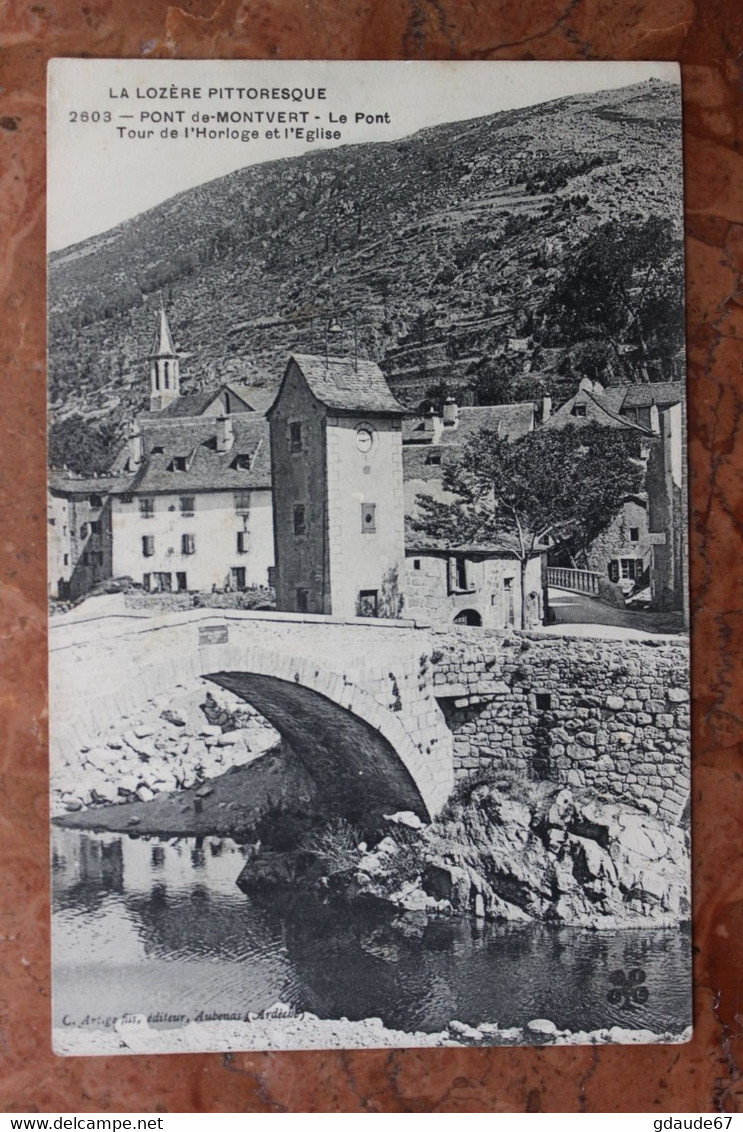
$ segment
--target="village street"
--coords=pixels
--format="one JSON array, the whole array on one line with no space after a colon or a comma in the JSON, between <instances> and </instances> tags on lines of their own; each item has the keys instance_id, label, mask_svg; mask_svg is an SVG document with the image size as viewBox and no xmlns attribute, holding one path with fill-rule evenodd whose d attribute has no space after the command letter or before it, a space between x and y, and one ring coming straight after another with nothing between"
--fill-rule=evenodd
<instances>
[{"instance_id":1,"label":"village street","mask_svg":"<svg viewBox=\"0 0 743 1132\"><path fill-rule=\"evenodd\" d=\"M653 634L668 635L683 632L681 612L658 612L616 608L587 595L551 588L549 592L549 606L555 618L555 623L545 627L540 631L560 635L569 635L624 638L629 639Z\"/></svg>"}]
</instances>

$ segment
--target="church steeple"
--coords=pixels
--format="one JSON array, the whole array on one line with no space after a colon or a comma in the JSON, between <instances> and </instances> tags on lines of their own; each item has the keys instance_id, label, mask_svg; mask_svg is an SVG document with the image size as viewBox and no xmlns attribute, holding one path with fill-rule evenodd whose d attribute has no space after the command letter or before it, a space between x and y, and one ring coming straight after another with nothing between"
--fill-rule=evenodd
<instances>
[{"instance_id":1,"label":"church steeple","mask_svg":"<svg viewBox=\"0 0 743 1132\"><path fill-rule=\"evenodd\" d=\"M159 411L165 408L180 396L180 374L179 370L180 360L176 351L164 307L161 304L158 326L156 330L152 351L149 356L151 385L150 404L150 411Z\"/></svg>"}]
</instances>

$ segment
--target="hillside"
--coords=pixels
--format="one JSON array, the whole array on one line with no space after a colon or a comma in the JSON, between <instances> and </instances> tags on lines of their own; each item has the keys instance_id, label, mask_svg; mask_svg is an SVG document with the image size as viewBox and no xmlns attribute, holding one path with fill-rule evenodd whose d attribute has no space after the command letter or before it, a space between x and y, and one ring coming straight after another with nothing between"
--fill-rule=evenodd
<instances>
[{"instance_id":1,"label":"hillside","mask_svg":"<svg viewBox=\"0 0 743 1132\"><path fill-rule=\"evenodd\" d=\"M249 167L181 194L107 232L49 257L49 388L53 422L79 414L119 430L148 401L147 363L159 296L163 292L178 346L189 356L182 367L184 393L228 379L271 385L280 377L288 351L313 348L309 316L317 313L313 347L324 350L324 318L334 307L345 326L344 341L330 341L331 349L352 350L351 311L357 316L359 352L380 361L400 398L416 405L426 388L440 379L465 388L490 365L505 376L505 400L528 392L530 370L548 389L572 347L597 333L570 320L556 297L568 266L609 221L615 235L637 227L637 256L643 255L643 228L652 218L670 219L680 235L681 193L679 89L654 79L628 88L565 98L532 107L427 129L398 142L343 147ZM683 345L678 297L657 295L669 358ZM678 242L661 242L669 279L680 272ZM615 353L632 357L634 329L617 327ZM662 376L661 369L631 379Z\"/></svg>"}]
</instances>

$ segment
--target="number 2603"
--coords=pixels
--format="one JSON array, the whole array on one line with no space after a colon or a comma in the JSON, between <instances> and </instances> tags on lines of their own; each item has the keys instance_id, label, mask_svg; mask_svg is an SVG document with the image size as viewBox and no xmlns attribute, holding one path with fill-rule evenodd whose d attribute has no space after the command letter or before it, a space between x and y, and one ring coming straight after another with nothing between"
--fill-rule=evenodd
<instances>
[{"instance_id":1,"label":"number 2603","mask_svg":"<svg viewBox=\"0 0 743 1132\"><path fill-rule=\"evenodd\" d=\"M69 121L72 123L80 122L85 123L90 122L94 123L103 122L111 122L111 111L69 111Z\"/></svg>"}]
</instances>

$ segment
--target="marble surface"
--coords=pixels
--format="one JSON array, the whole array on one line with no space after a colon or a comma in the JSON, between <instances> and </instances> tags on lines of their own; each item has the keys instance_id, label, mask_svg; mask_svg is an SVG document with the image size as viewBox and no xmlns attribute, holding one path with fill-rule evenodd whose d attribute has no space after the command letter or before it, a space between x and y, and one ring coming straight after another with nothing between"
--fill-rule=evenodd
<instances>
[{"instance_id":1,"label":"marble surface","mask_svg":"<svg viewBox=\"0 0 743 1132\"><path fill-rule=\"evenodd\" d=\"M0 1110L5 1111L404 1111L738 1111L743 1092L740 1063L743 1052L743 883L741 822L743 627L741 585L743 338L743 91L739 53L743 38L743 9L738 0L489 0L377 0L186 0L184 7L146 0L134 7L125 0L5 0L0 6L0 367L2 382L0 489L0 672L2 919L0 926ZM249 58L680 59L684 80L693 537L694 723L695 1037L684 1047L443 1050L56 1059L51 1053L47 852L44 438L44 92L46 59L56 55Z\"/></svg>"}]
</instances>

